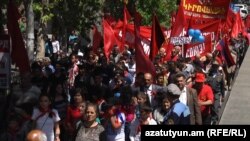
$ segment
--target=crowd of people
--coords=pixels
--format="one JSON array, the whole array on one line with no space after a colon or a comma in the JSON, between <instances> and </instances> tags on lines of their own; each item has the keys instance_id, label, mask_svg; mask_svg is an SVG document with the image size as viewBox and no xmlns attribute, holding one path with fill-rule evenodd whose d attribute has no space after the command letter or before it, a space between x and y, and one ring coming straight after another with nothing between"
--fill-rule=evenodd
<instances>
[{"instance_id":1,"label":"crowd of people","mask_svg":"<svg viewBox=\"0 0 250 141\"><path fill-rule=\"evenodd\" d=\"M229 67L219 59L218 52L208 53L203 56L198 54L192 58L183 58L181 52L181 47L175 46L172 52L172 60L164 60L166 53L164 48L160 49L158 54L153 62L156 69L156 74L149 72L136 72L135 51L133 47L126 46L124 51L120 52L118 46L114 47L108 60L105 56L102 47L95 52L90 48L84 48L79 45L76 33L72 32L69 41L68 52L61 51L59 43L53 35L52 41L46 39L45 50L45 58L38 58L31 66L33 72L21 75L20 83L13 83L6 107L3 132L0 136L0 141L24 141L27 135L31 130L36 129L41 130L46 136L48 141L86 141L90 140L125 141L140 141L141 125L177 125L181 124L190 125L213 125L218 124L220 118L219 113L220 107L225 95L225 91L231 89L231 83L234 78L236 70L240 67L248 47L245 37L240 36L236 39L231 39L230 46L230 50L236 64Z\"/></svg>"}]
</instances>

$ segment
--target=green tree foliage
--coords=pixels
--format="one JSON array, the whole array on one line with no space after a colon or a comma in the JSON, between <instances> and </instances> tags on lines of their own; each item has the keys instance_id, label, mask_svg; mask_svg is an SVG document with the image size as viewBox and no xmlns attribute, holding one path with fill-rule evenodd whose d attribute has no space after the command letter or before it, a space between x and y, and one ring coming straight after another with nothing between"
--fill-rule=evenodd
<instances>
[{"instance_id":1,"label":"green tree foliage","mask_svg":"<svg viewBox=\"0 0 250 141\"><path fill-rule=\"evenodd\" d=\"M77 30L83 32L89 29L93 24L98 22L102 17L104 13L108 13L116 19L123 19L123 4L124 0L34 0L33 9L34 9L36 21L38 21L43 24L49 21L53 21L53 30L57 31L62 30L62 28L76 29ZM143 25L151 25L152 19L152 14L154 10L162 26L168 27L170 24L171 13L177 9L176 0L127 0L127 8L132 14L135 6L138 12L142 15L143 19ZM16 0L21 1L23 0ZM28 1L24 0L22 1Z\"/></svg>"},{"instance_id":2,"label":"green tree foliage","mask_svg":"<svg viewBox=\"0 0 250 141\"><path fill-rule=\"evenodd\" d=\"M52 11L54 7L54 3L49 3L48 1L48 3L44 1L44 2L39 1L41 0L35 0L33 4L33 10L35 13L36 21L40 21L43 25L44 24L49 21L53 19L54 15L54 13Z\"/></svg>"},{"instance_id":3,"label":"green tree foliage","mask_svg":"<svg viewBox=\"0 0 250 141\"><path fill-rule=\"evenodd\" d=\"M3 32L3 25L7 23L6 19L7 17L6 13L7 15L6 11L7 13L7 0L2 0L0 6L0 33Z\"/></svg>"},{"instance_id":4,"label":"green tree foliage","mask_svg":"<svg viewBox=\"0 0 250 141\"><path fill-rule=\"evenodd\" d=\"M151 25L152 23L152 13L155 12L158 17L159 20L162 25L167 27L171 25L170 24L171 13L177 9L177 4L176 6L177 0L146 0L148 1L142 0L128 0L127 7L132 14L134 10L134 7L136 7L136 10L142 15L143 19L142 24L145 25ZM125 0L107 0L105 4L105 12L109 13L114 17L117 19L122 19L123 13L122 11L123 7L123 1Z\"/></svg>"},{"instance_id":5,"label":"green tree foliage","mask_svg":"<svg viewBox=\"0 0 250 141\"><path fill-rule=\"evenodd\" d=\"M54 24L53 30L60 30L65 27L69 28L73 28L79 31L84 31L88 29L95 23L99 15L103 1L101 0L41 0L34 0L33 8L36 16L36 20L39 21L44 24L47 22L52 20Z\"/></svg>"},{"instance_id":6,"label":"green tree foliage","mask_svg":"<svg viewBox=\"0 0 250 141\"><path fill-rule=\"evenodd\" d=\"M147 25L150 24L151 26L152 18L152 12L155 12L159 20L162 25L167 27L170 25L171 13L176 10L177 6L176 5L176 0L146 0L148 1L139 0L138 2L137 9L141 14L143 18L144 16L143 23Z\"/></svg>"},{"instance_id":7,"label":"green tree foliage","mask_svg":"<svg viewBox=\"0 0 250 141\"><path fill-rule=\"evenodd\" d=\"M57 0L60 1L57 5L58 6L54 9L54 13L56 13L56 15L57 19L62 20L65 22L66 26L71 28L75 28L80 31L83 31L90 28L96 21L97 19L100 15L101 6L103 5L101 0Z\"/></svg>"}]
</instances>

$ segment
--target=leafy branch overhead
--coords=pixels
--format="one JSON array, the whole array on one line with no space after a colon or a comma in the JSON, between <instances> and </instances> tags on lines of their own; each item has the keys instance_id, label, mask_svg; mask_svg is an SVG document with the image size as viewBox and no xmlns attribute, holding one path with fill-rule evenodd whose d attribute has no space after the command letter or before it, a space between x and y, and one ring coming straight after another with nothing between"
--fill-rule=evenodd
<instances>
[{"instance_id":1,"label":"leafy branch overhead","mask_svg":"<svg viewBox=\"0 0 250 141\"><path fill-rule=\"evenodd\" d=\"M148 1L143 0L34 0L33 5L33 10L35 14L35 20L43 24L48 23L46 22L52 21L54 26L53 25L53 30L60 30L66 27L71 29L73 28L81 32L83 32L91 28L93 24L101 24L101 20L106 12L108 13L116 19L123 19L123 6L125 1L128 9L132 13L136 7L137 11L142 15L143 19L142 24L145 25L151 25L152 19L152 14L154 10L162 26L169 27L170 23L170 17L171 13L177 9L177 5L176 4L177 0L146 0ZM31 0L16 0L17 3L26 2ZM5 2L4 4L6 7L6 0L2 0ZM1 5L1 9L5 8Z\"/></svg>"},{"instance_id":2,"label":"leafy branch overhead","mask_svg":"<svg viewBox=\"0 0 250 141\"><path fill-rule=\"evenodd\" d=\"M136 7L136 10L142 15L143 19L142 24L145 25L151 25L152 23L152 15L153 11L155 12L162 26L169 27L170 25L170 23L171 13L177 9L177 4L176 6L177 0L146 0L148 1L142 0L128 0L127 7L130 12L132 12L134 11L134 7ZM118 0L120 1L114 0L107 0L104 7L105 7L105 12L107 12L117 19L122 19L122 12L121 12L123 8L123 0Z\"/></svg>"},{"instance_id":3,"label":"leafy branch overhead","mask_svg":"<svg viewBox=\"0 0 250 141\"><path fill-rule=\"evenodd\" d=\"M67 27L73 27L80 31L83 30L90 28L92 24L94 24L99 17L97 17L101 14L99 14L102 10L101 6L103 5L101 0L49 0L43 0L41 3L41 0L35 0L33 4L33 9L35 13L36 17L36 19L43 23L53 20L53 22L62 23Z\"/></svg>"}]
</instances>

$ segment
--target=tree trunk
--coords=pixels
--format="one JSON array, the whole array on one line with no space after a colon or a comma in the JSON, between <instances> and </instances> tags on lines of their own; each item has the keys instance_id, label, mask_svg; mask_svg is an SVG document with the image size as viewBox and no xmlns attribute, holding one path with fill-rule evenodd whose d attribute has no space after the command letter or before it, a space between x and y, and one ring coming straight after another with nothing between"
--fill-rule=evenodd
<instances>
[{"instance_id":1,"label":"tree trunk","mask_svg":"<svg viewBox=\"0 0 250 141\"><path fill-rule=\"evenodd\" d=\"M61 25L62 32L61 30L60 32L62 36L62 43L61 41L62 47L60 48L64 51L63 52L67 53L68 49L67 51L68 37L68 27L66 25L65 21L63 17L63 15L61 15L60 18L57 19L60 21ZM63 6L66 11L69 11L68 7L68 3L67 0L64 0Z\"/></svg>"},{"instance_id":2,"label":"tree trunk","mask_svg":"<svg viewBox=\"0 0 250 141\"><path fill-rule=\"evenodd\" d=\"M33 62L34 58L34 45L35 47L34 42L35 38L34 33L34 16L33 9L32 4L33 6L33 0L28 0L27 2L26 9L27 25L27 36L26 47L30 63L31 62Z\"/></svg>"},{"instance_id":3,"label":"tree trunk","mask_svg":"<svg viewBox=\"0 0 250 141\"><path fill-rule=\"evenodd\" d=\"M38 32L37 35L37 51L36 58L41 58L45 57L45 47L44 34L43 29L44 28L40 27Z\"/></svg>"},{"instance_id":4,"label":"tree trunk","mask_svg":"<svg viewBox=\"0 0 250 141\"><path fill-rule=\"evenodd\" d=\"M99 9L99 11L95 13L97 16L98 17L95 22L95 25L99 33L100 32L102 36L103 34L102 19L102 18L104 14L102 9ZM91 48L93 45L94 39L93 38L94 34L92 28L89 33L90 41ZM102 3L103 6L104 1L101 1Z\"/></svg>"}]
</instances>

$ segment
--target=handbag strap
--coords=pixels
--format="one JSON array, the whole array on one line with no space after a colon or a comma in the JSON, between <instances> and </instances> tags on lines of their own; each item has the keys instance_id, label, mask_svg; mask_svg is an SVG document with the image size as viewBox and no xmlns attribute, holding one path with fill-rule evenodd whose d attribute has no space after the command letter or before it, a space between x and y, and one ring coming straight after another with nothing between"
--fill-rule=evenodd
<instances>
[{"instance_id":1,"label":"handbag strap","mask_svg":"<svg viewBox=\"0 0 250 141\"><path fill-rule=\"evenodd\" d=\"M49 117L49 115L48 115L43 124L41 128L41 130L42 130L46 122Z\"/></svg>"}]
</instances>

